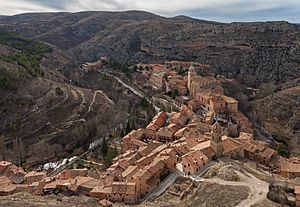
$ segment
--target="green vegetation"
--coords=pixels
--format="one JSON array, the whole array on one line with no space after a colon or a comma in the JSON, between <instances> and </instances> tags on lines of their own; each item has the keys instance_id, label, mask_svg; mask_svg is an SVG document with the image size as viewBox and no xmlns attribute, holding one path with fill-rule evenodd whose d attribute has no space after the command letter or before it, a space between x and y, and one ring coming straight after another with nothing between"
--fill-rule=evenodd
<instances>
[{"instance_id":1,"label":"green vegetation","mask_svg":"<svg viewBox=\"0 0 300 207\"><path fill-rule=\"evenodd\" d=\"M185 76L187 73L187 71L181 67L180 67L178 71L177 72L178 75Z\"/></svg>"},{"instance_id":2,"label":"green vegetation","mask_svg":"<svg viewBox=\"0 0 300 207\"><path fill-rule=\"evenodd\" d=\"M0 59L7 62L16 63L21 66L25 68L28 73L32 76L35 77L40 74L40 63L45 54L52 51L50 47L43 43L38 41L33 40L29 38L18 35L18 34L6 32L2 30L0 30L0 44L6 45L15 49L19 50L16 54L5 56L1 56Z\"/></svg>"},{"instance_id":3,"label":"green vegetation","mask_svg":"<svg viewBox=\"0 0 300 207\"><path fill-rule=\"evenodd\" d=\"M13 133L17 132L20 128L19 124L17 123L10 123L9 126L9 131Z\"/></svg>"},{"instance_id":4,"label":"green vegetation","mask_svg":"<svg viewBox=\"0 0 300 207\"><path fill-rule=\"evenodd\" d=\"M102 80L111 80L111 77L109 75L105 74L101 74L101 76L100 76Z\"/></svg>"},{"instance_id":5,"label":"green vegetation","mask_svg":"<svg viewBox=\"0 0 300 207\"><path fill-rule=\"evenodd\" d=\"M144 109L146 109L150 107L151 105L146 98L142 98L140 102L141 107Z\"/></svg>"},{"instance_id":6,"label":"green vegetation","mask_svg":"<svg viewBox=\"0 0 300 207\"><path fill-rule=\"evenodd\" d=\"M278 153L278 154L285 157L289 157L289 155L288 151L287 151L285 146L282 144L278 145L275 149Z\"/></svg>"},{"instance_id":7,"label":"green vegetation","mask_svg":"<svg viewBox=\"0 0 300 207\"><path fill-rule=\"evenodd\" d=\"M57 96L62 96L64 94L63 90L59 87L56 87L55 91Z\"/></svg>"},{"instance_id":8,"label":"green vegetation","mask_svg":"<svg viewBox=\"0 0 300 207\"><path fill-rule=\"evenodd\" d=\"M125 129L125 135L129 133L133 130L133 128L130 124L128 121Z\"/></svg>"},{"instance_id":9,"label":"green vegetation","mask_svg":"<svg viewBox=\"0 0 300 207\"><path fill-rule=\"evenodd\" d=\"M10 87L10 79L6 76L1 74L0 77L0 88L5 89L11 88Z\"/></svg>"},{"instance_id":10,"label":"green vegetation","mask_svg":"<svg viewBox=\"0 0 300 207\"><path fill-rule=\"evenodd\" d=\"M112 164L112 160L117 156L118 156L118 151L116 147L117 146L113 147L114 148L110 147L108 149L107 156L105 158L105 166L110 166Z\"/></svg>"},{"instance_id":11,"label":"green vegetation","mask_svg":"<svg viewBox=\"0 0 300 207\"><path fill-rule=\"evenodd\" d=\"M177 95L178 97L179 95L179 91L176 89L172 91L170 91L166 94L171 97L173 99L175 99Z\"/></svg>"},{"instance_id":12,"label":"green vegetation","mask_svg":"<svg viewBox=\"0 0 300 207\"><path fill-rule=\"evenodd\" d=\"M17 86L16 81L17 83L17 77L13 74L6 70L4 69L6 68L2 67L0 69L0 89L6 89L4 90L10 89L14 89L18 88L15 86Z\"/></svg>"},{"instance_id":13,"label":"green vegetation","mask_svg":"<svg viewBox=\"0 0 300 207\"><path fill-rule=\"evenodd\" d=\"M103 157L106 157L108 153L108 146L107 142L105 138L103 138L102 145L101 146L101 150Z\"/></svg>"},{"instance_id":14,"label":"green vegetation","mask_svg":"<svg viewBox=\"0 0 300 207\"><path fill-rule=\"evenodd\" d=\"M137 67L135 67L135 64L130 62L125 63L121 63L117 61L113 60L109 60L109 61L104 62L104 64L110 66L112 69L121 71L126 74L127 77L130 78L132 77L133 72L137 70Z\"/></svg>"}]
</instances>

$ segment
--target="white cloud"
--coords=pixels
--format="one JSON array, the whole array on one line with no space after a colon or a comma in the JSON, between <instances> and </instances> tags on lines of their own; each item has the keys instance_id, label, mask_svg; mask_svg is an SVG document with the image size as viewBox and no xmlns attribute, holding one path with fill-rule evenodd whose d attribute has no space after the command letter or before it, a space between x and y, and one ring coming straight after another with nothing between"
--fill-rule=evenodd
<instances>
[{"instance_id":1,"label":"white cloud","mask_svg":"<svg viewBox=\"0 0 300 207\"><path fill-rule=\"evenodd\" d=\"M2 0L0 3L0 15L11 15L28 12L39 12L54 11L58 11L54 9L53 8L29 2L25 0Z\"/></svg>"},{"instance_id":2,"label":"white cloud","mask_svg":"<svg viewBox=\"0 0 300 207\"><path fill-rule=\"evenodd\" d=\"M191 14L194 16L204 18L212 18L217 17L222 20L235 20L247 18L251 15L255 19L261 19L276 18L276 14L278 19L298 19L300 23L299 15L296 14L295 10L300 10L300 0L233 0L1 0L0 5L0 14L5 15L9 15L24 12L62 11L67 11L72 12L92 10L111 10L115 11L124 10L144 10L160 14L169 16L181 14ZM260 16L256 17L257 13Z\"/></svg>"}]
</instances>

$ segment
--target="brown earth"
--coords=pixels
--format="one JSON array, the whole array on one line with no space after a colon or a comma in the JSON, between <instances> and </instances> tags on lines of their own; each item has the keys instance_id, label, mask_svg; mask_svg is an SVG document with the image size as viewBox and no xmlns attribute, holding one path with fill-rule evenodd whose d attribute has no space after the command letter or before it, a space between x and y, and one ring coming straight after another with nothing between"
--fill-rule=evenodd
<instances>
[{"instance_id":1,"label":"brown earth","mask_svg":"<svg viewBox=\"0 0 300 207\"><path fill-rule=\"evenodd\" d=\"M21 206L26 207L84 207L82 206L89 207L95 207L100 206L98 203L97 199L95 199L87 197L66 197L61 195L39 196L34 196L30 194L24 193L18 193L10 196L0 197L0 206L19 207Z\"/></svg>"}]
</instances>

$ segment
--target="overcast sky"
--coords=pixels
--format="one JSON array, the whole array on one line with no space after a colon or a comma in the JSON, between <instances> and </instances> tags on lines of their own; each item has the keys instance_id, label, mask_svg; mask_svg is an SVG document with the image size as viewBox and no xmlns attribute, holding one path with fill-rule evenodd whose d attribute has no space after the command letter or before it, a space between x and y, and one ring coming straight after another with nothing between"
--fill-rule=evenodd
<instances>
[{"instance_id":1,"label":"overcast sky","mask_svg":"<svg viewBox=\"0 0 300 207\"><path fill-rule=\"evenodd\" d=\"M134 10L143 10L166 16L186 15L202 19L212 20L225 22L240 21L256 21L279 20L286 20L292 22L296 22L300 23L300 0L0 0L0 15L11 15L28 12L41 12L66 11L71 12L96 10L99 11L111 11Z\"/></svg>"}]
</instances>

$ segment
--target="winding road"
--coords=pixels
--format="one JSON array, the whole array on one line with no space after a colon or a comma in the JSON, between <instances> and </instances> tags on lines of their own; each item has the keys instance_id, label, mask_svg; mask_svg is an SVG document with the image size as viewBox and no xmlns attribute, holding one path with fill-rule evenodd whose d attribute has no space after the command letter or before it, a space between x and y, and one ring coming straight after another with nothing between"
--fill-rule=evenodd
<instances>
[{"instance_id":1,"label":"winding road","mask_svg":"<svg viewBox=\"0 0 300 207\"><path fill-rule=\"evenodd\" d=\"M130 90L133 93L141 98L145 98L148 102L152 104L155 109L156 113L157 112L161 111L161 108L160 108L154 104L152 100L151 100L143 94L124 82L119 78L118 77L102 71L98 71L98 72L106 75L111 77L115 79L126 88Z\"/></svg>"}]
</instances>

